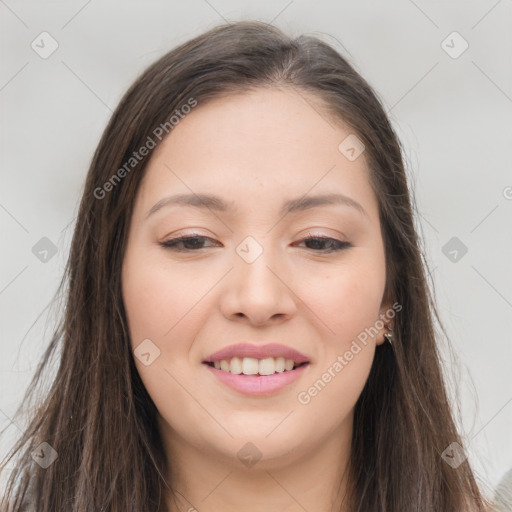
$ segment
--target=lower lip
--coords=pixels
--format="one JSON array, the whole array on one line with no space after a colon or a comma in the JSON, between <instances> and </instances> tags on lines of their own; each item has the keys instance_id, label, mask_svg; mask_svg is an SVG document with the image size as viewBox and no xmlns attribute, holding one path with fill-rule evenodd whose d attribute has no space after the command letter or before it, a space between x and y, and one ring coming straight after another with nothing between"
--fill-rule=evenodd
<instances>
[{"instance_id":1,"label":"lower lip","mask_svg":"<svg viewBox=\"0 0 512 512\"><path fill-rule=\"evenodd\" d=\"M206 368L210 371L222 382L238 392L250 395L262 395L274 393L295 381L302 375L309 364L305 364L293 370L276 373L267 376L236 374L217 369L205 364Z\"/></svg>"}]
</instances>

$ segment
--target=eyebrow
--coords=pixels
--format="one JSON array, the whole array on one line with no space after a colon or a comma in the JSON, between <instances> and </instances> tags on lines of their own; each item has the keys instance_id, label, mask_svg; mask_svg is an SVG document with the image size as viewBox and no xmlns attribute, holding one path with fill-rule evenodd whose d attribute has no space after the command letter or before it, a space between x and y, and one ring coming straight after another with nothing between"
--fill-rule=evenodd
<instances>
[{"instance_id":1,"label":"eyebrow","mask_svg":"<svg viewBox=\"0 0 512 512\"><path fill-rule=\"evenodd\" d=\"M148 211L146 218L162 208L170 206L179 205L189 206L202 209L207 209L222 212L236 212L234 201L228 202L217 196L210 194L193 193L191 194L178 194L161 199ZM333 205L341 205L348 206L354 209L364 216L368 217L367 213L360 203L345 195L341 194L330 193L321 195L311 196L305 196L285 201L282 205L279 213L282 217L290 213L302 211L315 207Z\"/></svg>"}]
</instances>

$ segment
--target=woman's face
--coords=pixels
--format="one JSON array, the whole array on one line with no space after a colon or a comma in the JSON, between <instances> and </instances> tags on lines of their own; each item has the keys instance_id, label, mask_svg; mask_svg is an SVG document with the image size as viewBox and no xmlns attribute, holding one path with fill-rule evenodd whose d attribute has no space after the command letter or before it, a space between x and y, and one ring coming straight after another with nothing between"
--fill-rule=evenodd
<instances>
[{"instance_id":1,"label":"woman's face","mask_svg":"<svg viewBox=\"0 0 512 512\"><path fill-rule=\"evenodd\" d=\"M136 198L123 267L123 294L137 369L159 412L159 423L167 449L174 454L187 448L245 465L250 460L269 465L301 458L327 443L351 437L353 409L369 374L376 344L383 342L382 316L390 307L382 302L385 285L385 258L376 197L370 187L364 152L360 154L350 130L326 120L312 95L272 87L200 104L182 119L153 154ZM282 357L298 363L305 359L308 363L295 370L283 369ZM220 358L211 355L239 344L250 344ZM342 195L354 202L314 199L334 194ZM224 358L221 369L204 362ZM187 198L179 202L170 201L176 194ZM305 358L287 352L287 348L299 351ZM190 240L171 242L186 235Z\"/></svg>"}]
</instances>

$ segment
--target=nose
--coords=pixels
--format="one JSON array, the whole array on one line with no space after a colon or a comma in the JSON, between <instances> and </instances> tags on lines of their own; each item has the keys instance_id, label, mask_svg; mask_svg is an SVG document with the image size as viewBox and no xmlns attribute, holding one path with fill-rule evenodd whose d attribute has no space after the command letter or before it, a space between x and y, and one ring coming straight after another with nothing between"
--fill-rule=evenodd
<instances>
[{"instance_id":1,"label":"nose","mask_svg":"<svg viewBox=\"0 0 512 512\"><path fill-rule=\"evenodd\" d=\"M221 303L221 310L225 317L231 320L243 321L260 326L267 324L274 324L291 318L296 313L298 297L294 292L294 284L290 275L276 259L272 257L270 249L265 249L261 255L254 261L249 263L235 254L235 268L229 273Z\"/></svg>"}]
</instances>

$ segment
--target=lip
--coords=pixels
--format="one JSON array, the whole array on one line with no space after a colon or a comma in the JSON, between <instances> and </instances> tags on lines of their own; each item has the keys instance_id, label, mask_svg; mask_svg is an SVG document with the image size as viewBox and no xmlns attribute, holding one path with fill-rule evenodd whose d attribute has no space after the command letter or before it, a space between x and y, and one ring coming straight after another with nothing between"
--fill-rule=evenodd
<instances>
[{"instance_id":1,"label":"lip","mask_svg":"<svg viewBox=\"0 0 512 512\"><path fill-rule=\"evenodd\" d=\"M298 379L310 365L306 364L290 371L286 371L267 376L251 375L246 375L242 374L236 375L204 364L205 368L221 381L235 391L248 395L266 395L274 393L289 385Z\"/></svg>"},{"instance_id":2,"label":"lip","mask_svg":"<svg viewBox=\"0 0 512 512\"><path fill-rule=\"evenodd\" d=\"M270 357L282 357L293 360L297 364L311 362L309 358L295 349L279 344L274 343L263 345L258 345L246 343L228 346L212 354L207 358L203 360L203 363L213 363L224 359L228 360L234 357L242 358L247 357L262 359Z\"/></svg>"}]
</instances>

